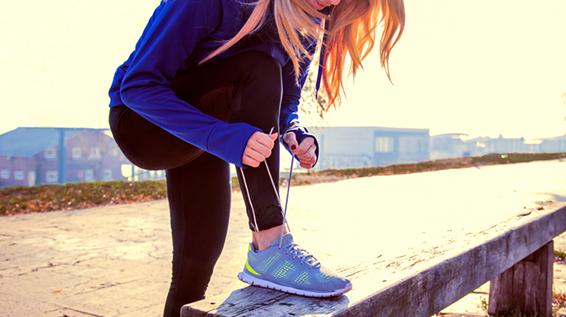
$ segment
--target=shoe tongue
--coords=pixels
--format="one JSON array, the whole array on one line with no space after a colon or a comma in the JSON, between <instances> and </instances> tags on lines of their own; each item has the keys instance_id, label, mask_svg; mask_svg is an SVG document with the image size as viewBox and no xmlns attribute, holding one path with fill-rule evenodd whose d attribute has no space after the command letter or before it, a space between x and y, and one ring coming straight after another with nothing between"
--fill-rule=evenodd
<instances>
[{"instance_id":1,"label":"shoe tongue","mask_svg":"<svg viewBox=\"0 0 566 317\"><path fill-rule=\"evenodd\" d=\"M282 246L285 246L290 244L293 243L293 237L291 233L287 233L283 235L281 243ZM272 242L271 246L279 246L279 243L281 239L281 236L279 236Z\"/></svg>"}]
</instances>

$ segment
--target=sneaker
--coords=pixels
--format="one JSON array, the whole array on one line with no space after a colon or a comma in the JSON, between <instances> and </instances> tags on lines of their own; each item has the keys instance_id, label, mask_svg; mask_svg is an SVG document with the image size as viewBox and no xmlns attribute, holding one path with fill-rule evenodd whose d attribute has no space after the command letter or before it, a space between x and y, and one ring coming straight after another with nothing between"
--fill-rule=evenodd
<instances>
[{"instance_id":1,"label":"sneaker","mask_svg":"<svg viewBox=\"0 0 566 317\"><path fill-rule=\"evenodd\" d=\"M242 281L252 285L274 289L289 293L311 297L329 297L339 295L352 289L352 284L350 280L339 276L331 270L321 265L315 257L294 243L292 233L285 233L282 238L281 248L279 248L280 238L275 239L269 248L257 251L251 242L248 247L247 259L243 271L238 273L238 278Z\"/></svg>"}]
</instances>

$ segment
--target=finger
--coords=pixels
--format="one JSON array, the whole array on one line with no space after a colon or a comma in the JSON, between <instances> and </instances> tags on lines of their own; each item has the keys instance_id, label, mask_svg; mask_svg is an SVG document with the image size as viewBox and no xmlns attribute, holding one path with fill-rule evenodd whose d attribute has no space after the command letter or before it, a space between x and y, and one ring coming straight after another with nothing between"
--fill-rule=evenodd
<instances>
[{"instance_id":1,"label":"finger","mask_svg":"<svg viewBox=\"0 0 566 317\"><path fill-rule=\"evenodd\" d=\"M251 158L257 161L262 162L265 157L263 156L258 152L251 148L247 148L244 154Z\"/></svg>"},{"instance_id":2,"label":"finger","mask_svg":"<svg viewBox=\"0 0 566 317\"><path fill-rule=\"evenodd\" d=\"M271 150L270 150L265 153L260 152L256 150L256 149L252 147L251 150L255 152L256 154L260 156L258 160L261 162L265 160L265 159L271 155Z\"/></svg>"},{"instance_id":3,"label":"finger","mask_svg":"<svg viewBox=\"0 0 566 317\"><path fill-rule=\"evenodd\" d=\"M307 157L309 157L315 154L316 149L316 145L312 144L306 151L302 153L302 156Z\"/></svg>"},{"instance_id":4,"label":"finger","mask_svg":"<svg viewBox=\"0 0 566 317\"><path fill-rule=\"evenodd\" d=\"M316 158L314 157L311 158L299 161L302 163L305 164L309 165L307 164L313 165L316 160Z\"/></svg>"},{"instance_id":5,"label":"finger","mask_svg":"<svg viewBox=\"0 0 566 317\"><path fill-rule=\"evenodd\" d=\"M265 157L269 157L271 154L271 149L267 147L263 144L258 142L253 142L250 144L250 148L255 151L262 155L265 159Z\"/></svg>"},{"instance_id":6,"label":"finger","mask_svg":"<svg viewBox=\"0 0 566 317\"><path fill-rule=\"evenodd\" d=\"M316 152L316 147L315 145L311 147L305 156L306 157L305 162L310 163L314 165L314 164L317 160L317 156L315 150Z\"/></svg>"},{"instance_id":7,"label":"finger","mask_svg":"<svg viewBox=\"0 0 566 317\"><path fill-rule=\"evenodd\" d=\"M244 155L244 157L242 161L245 164L249 166L256 167L258 167L260 163L246 155Z\"/></svg>"},{"instance_id":8,"label":"finger","mask_svg":"<svg viewBox=\"0 0 566 317\"><path fill-rule=\"evenodd\" d=\"M273 141L277 140L278 136L278 133L276 132L272 132L274 133L270 134L270 138L271 137Z\"/></svg>"},{"instance_id":9,"label":"finger","mask_svg":"<svg viewBox=\"0 0 566 317\"><path fill-rule=\"evenodd\" d=\"M314 143L314 141L312 137L308 137L303 140L303 141L299 146L299 147L297 150L297 154L300 155L304 155Z\"/></svg>"},{"instance_id":10,"label":"finger","mask_svg":"<svg viewBox=\"0 0 566 317\"><path fill-rule=\"evenodd\" d=\"M316 155L305 155L301 161L303 162L310 163L314 163L314 162L316 159Z\"/></svg>"},{"instance_id":11,"label":"finger","mask_svg":"<svg viewBox=\"0 0 566 317\"><path fill-rule=\"evenodd\" d=\"M284 137L284 141L288 144L291 149L293 149L293 145L295 149L298 147L298 141L297 143L296 135L292 132L287 132Z\"/></svg>"},{"instance_id":12,"label":"finger","mask_svg":"<svg viewBox=\"0 0 566 317\"><path fill-rule=\"evenodd\" d=\"M256 136L255 140L260 143L267 147L268 149L272 149L274 144L274 140L267 134L263 133L257 133Z\"/></svg>"},{"instance_id":13,"label":"finger","mask_svg":"<svg viewBox=\"0 0 566 317\"><path fill-rule=\"evenodd\" d=\"M297 155L303 160L312 160L312 158L316 155L315 153L316 149L316 145L313 144L306 152L300 155Z\"/></svg>"},{"instance_id":14,"label":"finger","mask_svg":"<svg viewBox=\"0 0 566 317\"><path fill-rule=\"evenodd\" d=\"M311 168L312 166L312 164L306 163L301 163L301 165L300 163L301 167L306 168Z\"/></svg>"},{"instance_id":15,"label":"finger","mask_svg":"<svg viewBox=\"0 0 566 317\"><path fill-rule=\"evenodd\" d=\"M308 149L307 154L313 157L317 156L316 155L315 152L316 154L316 145L314 144Z\"/></svg>"},{"instance_id":16,"label":"finger","mask_svg":"<svg viewBox=\"0 0 566 317\"><path fill-rule=\"evenodd\" d=\"M246 155L244 155L244 160L241 160L250 166L257 167L259 166L260 162L259 162L255 159Z\"/></svg>"},{"instance_id":17,"label":"finger","mask_svg":"<svg viewBox=\"0 0 566 317\"><path fill-rule=\"evenodd\" d=\"M312 168L314 165L316 161L316 158L315 158L311 161L306 162L304 163L308 164L308 168Z\"/></svg>"}]
</instances>

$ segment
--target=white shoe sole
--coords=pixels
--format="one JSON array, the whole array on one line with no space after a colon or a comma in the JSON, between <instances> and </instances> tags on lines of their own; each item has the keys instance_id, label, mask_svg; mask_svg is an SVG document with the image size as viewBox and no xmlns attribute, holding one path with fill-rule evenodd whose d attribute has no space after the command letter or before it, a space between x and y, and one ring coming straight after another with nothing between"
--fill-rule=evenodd
<instances>
[{"instance_id":1,"label":"white shoe sole","mask_svg":"<svg viewBox=\"0 0 566 317\"><path fill-rule=\"evenodd\" d=\"M339 295L348 291L352 289L352 283L348 284L346 288L324 293L301 290L290 287L277 284L270 281L262 280L250 275L245 272L238 272L238 278L242 281L251 285L263 287L281 291L293 294L306 296L311 297L330 297Z\"/></svg>"}]
</instances>

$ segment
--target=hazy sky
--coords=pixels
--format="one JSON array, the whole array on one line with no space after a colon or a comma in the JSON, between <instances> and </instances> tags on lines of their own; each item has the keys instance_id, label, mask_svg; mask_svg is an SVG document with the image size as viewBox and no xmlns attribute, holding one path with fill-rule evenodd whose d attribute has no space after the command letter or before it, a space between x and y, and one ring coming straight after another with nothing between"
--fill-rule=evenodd
<instances>
[{"instance_id":1,"label":"hazy sky","mask_svg":"<svg viewBox=\"0 0 566 317\"><path fill-rule=\"evenodd\" d=\"M452 132L467 133L471 135L538 138L566 134L566 101L562 94L566 93L566 0L516 1L406 0L407 22L403 38L391 55L391 71L395 85L389 84L377 63L377 55L373 54L355 81L347 84L348 97L338 111L331 110L327 120L329 125L364 125L415 128L429 128L431 135ZM115 69L130 53L155 7L160 1L61 0L55 1L32 0L6 2L0 14L2 84L0 133L21 126L51 126L108 127L108 91Z\"/></svg>"}]
</instances>

